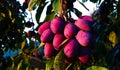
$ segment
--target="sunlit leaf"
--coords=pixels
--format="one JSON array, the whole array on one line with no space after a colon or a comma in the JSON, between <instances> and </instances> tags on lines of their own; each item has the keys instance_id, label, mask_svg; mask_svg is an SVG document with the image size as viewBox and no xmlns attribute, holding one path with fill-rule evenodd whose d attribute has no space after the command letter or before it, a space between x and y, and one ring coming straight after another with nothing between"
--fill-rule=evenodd
<instances>
[{"instance_id":1,"label":"sunlit leaf","mask_svg":"<svg viewBox=\"0 0 120 70\"><path fill-rule=\"evenodd\" d=\"M44 46L46 44L42 42L41 42L38 48L40 48Z\"/></svg>"},{"instance_id":2,"label":"sunlit leaf","mask_svg":"<svg viewBox=\"0 0 120 70\"><path fill-rule=\"evenodd\" d=\"M55 13L53 13L46 15L44 22L45 21L50 21L55 17Z\"/></svg>"},{"instance_id":3,"label":"sunlit leaf","mask_svg":"<svg viewBox=\"0 0 120 70\"><path fill-rule=\"evenodd\" d=\"M60 50L60 51L56 56L55 58L53 67L57 70L65 70L65 66L64 61L65 56L63 50L64 49Z\"/></svg>"},{"instance_id":4,"label":"sunlit leaf","mask_svg":"<svg viewBox=\"0 0 120 70\"><path fill-rule=\"evenodd\" d=\"M21 60L18 65L17 68L17 70L20 70L20 68L22 65L23 60Z\"/></svg>"},{"instance_id":5,"label":"sunlit leaf","mask_svg":"<svg viewBox=\"0 0 120 70\"><path fill-rule=\"evenodd\" d=\"M27 42L23 41L21 44L21 49L23 49L25 47L25 43Z\"/></svg>"},{"instance_id":6,"label":"sunlit leaf","mask_svg":"<svg viewBox=\"0 0 120 70\"><path fill-rule=\"evenodd\" d=\"M29 4L28 5L28 10L31 11L32 11L36 4L37 4L38 0L30 0Z\"/></svg>"},{"instance_id":7,"label":"sunlit leaf","mask_svg":"<svg viewBox=\"0 0 120 70\"><path fill-rule=\"evenodd\" d=\"M13 61L12 64L12 70L13 70L15 65Z\"/></svg>"},{"instance_id":8,"label":"sunlit leaf","mask_svg":"<svg viewBox=\"0 0 120 70\"><path fill-rule=\"evenodd\" d=\"M54 0L53 2L53 6L52 4L53 8L54 12L55 10L55 13L61 12L62 8L61 10L61 5L60 0Z\"/></svg>"},{"instance_id":9,"label":"sunlit leaf","mask_svg":"<svg viewBox=\"0 0 120 70\"><path fill-rule=\"evenodd\" d=\"M52 57L46 64L46 70L51 70L51 69L53 66L54 59Z\"/></svg>"},{"instance_id":10,"label":"sunlit leaf","mask_svg":"<svg viewBox=\"0 0 120 70\"><path fill-rule=\"evenodd\" d=\"M91 66L93 67L89 67L85 70L109 70L107 68L98 66Z\"/></svg>"},{"instance_id":11,"label":"sunlit leaf","mask_svg":"<svg viewBox=\"0 0 120 70\"><path fill-rule=\"evenodd\" d=\"M9 18L12 19L12 13L9 9L8 14L9 12Z\"/></svg>"},{"instance_id":12,"label":"sunlit leaf","mask_svg":"<svg viewBox=\"0 0 120 70\"><path fill-rule=\"evenodd\" d=\"M29 70L29 66L28 67L27 65L26 70Z\"/></svg>"},{"instance_id":13,"label":"sunlit leaf","mask_svg":"<svg viewBox=\"0 0 120 70\"><path fill-rule=\"evenodd\" d=\"M112 43L113 48L116 44L116 39L117 41L116 34L113 30L112 33L111 31L109 35L109 39Z\"/></svg>"},{"instance_id":14,"label":"sunlit leaf","mask_svg":"<svg viewBox=\"0 0 120 70\"><path fill-rule=\"evenodd\" d=\"M68 70L72 64L71 62L66 68L65 70Z\"/></svg>"}]
</instances>

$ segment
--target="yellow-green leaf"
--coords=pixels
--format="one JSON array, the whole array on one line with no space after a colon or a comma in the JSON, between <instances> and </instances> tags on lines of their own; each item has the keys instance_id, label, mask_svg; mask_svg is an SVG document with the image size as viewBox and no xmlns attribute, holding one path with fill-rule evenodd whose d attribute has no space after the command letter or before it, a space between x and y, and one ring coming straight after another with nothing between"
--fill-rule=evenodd
<instances>
[{"instance_id":1,"label":"yellow-green leaf","mask_svg":"<svg viewBox=\"0 0 120 70\"><path fill-rule=\"evenodd\" d=\"M93 67L89 67L85 70L109 70L107 68L98 66L91 66Z\"/></svg>"},{"instance_id":2,"label":"yellow-green leaf","mask_svg":"<svg viewBox=\"0 0 120 70\"><path fill-rule=\"evenodd\" d=\"M53 66L54 59L52 57L46 64L46 70L51 70Z\"/></svg>"},{"instance_id":3,"label":"yellow-green leaf","mask_svg":"<svg viewBox=\"0 0 120 70\"><path fill-rule=\"evenodd\" d=\"M32 11L35 5L37 4L38 0L30 0L29 4L28 5L28 10L31 11Z\"/></svg>"},{"instance_id":4,"label":"yellow-green leaf","mask_svg":"<svg viewBox=\"0 0 120 70\"><path fill-rule=\"evenodd\" d=\"M23 60L21 60L18 65L17 68L17 70L20 70L20 68L22 65Z\"/></svg>"},{"instance_id":5,"label":"yellow-green leaf","mask_svg":"<svg viewBox=\"0 0 120 70\"><path fill-rule=\"evenodd\" d=\"M54 9L55 13L57 13L61 12L62 8L61 10L61 4L60 0L54 0L52 5L53 7L53 11Z\"/></svg>"},{"instance_id":6,"label":"yellow-green leaf","mask_svg":"<svg viewBox=\"0 0 120 70\"><path fill-rule=\"evenodd\" d=\"M46 44L41 42L38 48L40 48L44 46Z\"/></svg>"},{"instance_id":7,"label":"yellow-green leaf","mask_svg":"<svg viewBox=\"0 0 120 70\"><path fill-rule=\"evenodd\" d=\"M62 48L56 56L54 60L54 65L52 66L56 69L54 70L65 70L65 66L64 62L65 56Z\"/></svg>"},{"instance_id":8,"label":"yellow-green leaf","mask_svg":"<svg viewBox=\"0 0 120 70\"><path fill-rule=\"evenodd\" d=\"M29 66L28 67L27 65L26 70L29 70Z\"/></svg>"},{"instance_id":9,"label":"yellow-green leaf","mask_svg":"<svg viewBox=\"0 0 120 70\"><path fill-rule=\"evenodd\" d=\"M113 30L112 33L111 31L109 35L109 39L112 43L113 48L114 47L116 43L117 39L116 34Z\"/></svg>"},{"instance_id":10,"label":"yellow-green leaf","mask_svg":"<svg viewBox=\"0 0 120 70\"><path fill-rule=\"evenodd\" d=\"M25 45L26 42L24 40L21 44L21 49L23 49Z\"/></svg>"}]
</instances>

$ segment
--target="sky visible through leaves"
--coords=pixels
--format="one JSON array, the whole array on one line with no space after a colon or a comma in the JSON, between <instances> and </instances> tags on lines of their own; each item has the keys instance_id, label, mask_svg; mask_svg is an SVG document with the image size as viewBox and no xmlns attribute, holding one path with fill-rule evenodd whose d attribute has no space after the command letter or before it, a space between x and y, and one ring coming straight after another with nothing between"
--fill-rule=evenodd
<instances>
[{"instance_id":1,"label":"sky visible through leaves","mask_svg":"<svg viewBox=\"0 0 120 70\"><path fill-rule=\"evenodd\" d=\"M84 4L89 10L89 11L84 8L83 6L78 3L78 2L77 0L74 4L74 7L81 11L82 13L82 15L91 15L93 11L97 9L96 4L93 3L89 1L85 2ZM35 27L34 25L35 29L38 25L35 18L36 10L32 10L34 11L29 12L28 10L25 11L29 14L28 15L26 19L27 22L29 19L30 17L31 19L31 17L30 13L32 13L32 17L34 24L35 22ZM41 23L44 19L46 15L43 11L42 15L42 19L41 17L40 21ZM75 16L72 12L72 16L75 20L76 19L79 17ZM25 1L23 0L17 0L20 1L21 4ZM25 28L25 31L31 30L29 28ZM82 0L78 0L81 2L82 2ZM46 11L46 8L43 10ZM50 0L46 0L48 1Z\"/></svg>"}]
</instances>

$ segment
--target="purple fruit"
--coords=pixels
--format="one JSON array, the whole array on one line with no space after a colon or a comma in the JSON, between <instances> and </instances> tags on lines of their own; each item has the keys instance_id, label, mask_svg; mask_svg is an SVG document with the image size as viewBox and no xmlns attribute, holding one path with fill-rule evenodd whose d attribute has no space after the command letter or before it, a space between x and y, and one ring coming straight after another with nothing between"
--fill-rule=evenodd
<instances>
[{"instance_id":1,"label":"purple fruit","mask_svg":"<svg viewBox=\"0 0 120 70\"><path fill-rule=\"evenodd\" d=\"M75 21L75 25L80 29L89 31L91 27L91 24L83 19L79 18L79 19Z\"/></svg>"},{"instance_id":2,"label":"purple fruit","mask_svg":"<svg viewBox=\"0 0 120 70\"><path fill-rule=\"evenodd\" d=\"M60 17L58 17L54 18L51 22L50 27L52 31L52 32L56 34L56 33L60 33L63 32L64 28L66 24L64 20Z\"/></svg>"},{"instance_id":3,"label":"purple fruit","mask_svg":"<svg viewBox=\"0 0 120 70\"><path fill-rule=\"evenodd\" d=\"M65 38L63 34L55 34L55 35L53 39L53 45L55 50L59 50L60 49L59 45L65 40Z\"/></svg>"},{"instance_id":4,"label":"purple fruit","mask_svg":"<svg viewBox=\"0 0 120 70\"><path fill-rule=\"evenodd\" d=\"M66 45L65 44L64 50L64 54L69 58L75 56L78 51L77 52L79 44L78 43L76 39L71 39L71 41L70 39Z\"/></svg>"},{"instance_id":5,"label":"purple fruit","mask_svg":"<svg viewBox=\"0 0 120 70\"><path fill-rule=\"evenodd\" d=\"M87 63L90 57L90 52L88 48L80 48L79 54L78 57L79 61L83 63Z\"/></svg>"},{"instance_id":6,"label":"purple fruit","mask_svg":"<svg viewBox=\"0 0 120 70\"><path fill-rule=\"evenodd\" d=\"M46 29L50 28L50 23L52 22L45 22L40 26L39 26L38 30L38 34L41 35Z\"/></svg>"},{"instance_id":7,"label":"purple fruit","mask_svg":"<svg viewBox=\"0 0 120 70\"><path fill-rule=\"evenodd\" d=\"M46 43L44 47L44 55L46 58L50 58L53 54L54 49L52 44L50 43Z\"/></svg>"},{"instance_id":8,"label":"purple fruit","mask_svg":"<svg viewBox=\"0 0 120 70\"><path fill-rule=\"evenodd\" d=\"M84 46L84 47L88 46L90 42L91 36L90 32L82 30L81 30L77 33L76 38L80 45Z\"/></svg>"},{"instance_id":9,"label":"purple fruit","mask_svg":"<svg viewBox=\"0 0 120 70\"><path fill-rule=\"evenodd\" d=\"M87 15L83 15L85 16L81 16L80 18L90 22L93 22L94 21L92 17Z\"/></svg>"},{"instance_id":10,"label":"purple fruit","mask_svg":"<svg viewBox=\"0 0 120 70\"><path fill-rule=\"evenodd\" d=\"M47 42L51 42L54 36L54 35L50 29L46 29L42 34L40 38L41 42L46 43Z\"/></svg>"},{"instance_id":11,"label":"purple fruit","mask_svg":"<svg viewBox=\"0 0 120 70\"><path fill-rule=\"evenodd\" d=\"M87 63L89 58L89 55L82 55L84 56L80 56L79 59L82 63Z\"/></svg>"},{"instance_id":12,"label":"purple fruit","mask_svg":"<svg viewBox=\"0 0 120 70\"><path fill-rule=\"evenodd\" d=\"M77 29L75 25L71 23L69 23L65 26L64 31L64 35L66 38L70 38L75 36L77 32Z\"/></svg>"}]
</instances>

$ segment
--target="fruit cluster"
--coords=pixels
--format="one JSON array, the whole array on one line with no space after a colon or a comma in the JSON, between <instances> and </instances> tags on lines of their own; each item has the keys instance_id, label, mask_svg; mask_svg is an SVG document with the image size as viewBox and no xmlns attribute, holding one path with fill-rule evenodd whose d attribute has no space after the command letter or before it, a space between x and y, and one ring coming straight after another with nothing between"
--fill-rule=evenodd
<instances>
[{"instance_id":1,"label":"fruit cluster","mask_svg":"<svg viewBox=\"0 0 120 70\"><path fill-rule=\"evenodd\" d=\"M52 20L53 21L44 22L40 27L39 25L38 32L39 36L40 34L40 38L41 42L45 43L44 50L44 55L46 58L50 58L52 55L53 57L54 51L58 51L62 49L63 48L64 53L68 59L73 57L77 57L82 63L87 63L88 59L89 59L90 53L89 49L87 48L90 44L91 40L91 36L92 37L90 32L91 28L91 27L93 20L91 16L83 16L79 17L76 21L75 19L74 23L65 21L62 17L57 17ZM64 45L64 47L61 47L60 45L64 40L68 39L69 39Z\"/></svg>"}]
</instances>

